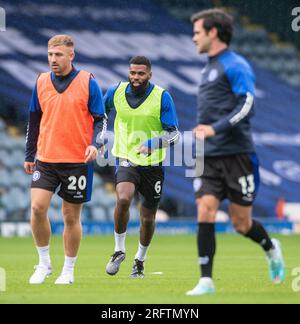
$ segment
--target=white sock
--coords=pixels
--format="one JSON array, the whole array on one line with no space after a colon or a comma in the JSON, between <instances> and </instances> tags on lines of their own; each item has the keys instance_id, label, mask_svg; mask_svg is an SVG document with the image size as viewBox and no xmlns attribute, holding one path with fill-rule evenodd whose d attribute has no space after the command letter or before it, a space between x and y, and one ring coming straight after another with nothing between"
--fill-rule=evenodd
<instances>
[{"instance_id":1,"label":"white sock","mask_svg":"<svg viewBox=\"0 0 300 324\"><path fill-rule=\"evenodd\" d=\"M77 257L71 257L65 256L65 260L62 273L69 272L73 273L74 271L75 264L77 259Z\"/></svg>"},{"instance_id":2,"label":"white sock","mask_svg":"<svg viewBox=\"0 0 300 324\"><path fill-rule=\"evenodd\" d=\"M51 267L51 263L49 251L49 244L48 246L42 247L36 247L39 255L39 265L42 265L47 267Z\"/></svg>"},{"instance_id":3,"label":"white sock","mask_svg":"<svg viewBox=\"0 0 300 324\"><path fill-rule=\"evenodd\" d=\"M272 249L266 252L267 256L272 259L276 259L277 257L277 253L278 255L276 248L272 248Z\"/></svg>"},{"instance_id":4,"label":"white sock","mask_svg":"<svg viewBox=\"0 0 300 324\"><path fill-rule=\"evenodd\" d=\"M272 239L273 246L270 250L266 252L267 256L272 259L276 259L278 256L278 252L276 246L273 241Z\"/></svg>"},{"instance_id":5,"label":"white sock","mask_svg":"<svg viewBox=\"0 0 300 324\"><path fill-rule=\"evenodd\" d=\"M208 277L204 277L200 278L199 284L201 281L201 284L209 286L213 288L214 288L214 283L212 278Z\"/></svg>"},{"instance_id":6,"label":"white sock","mask_svg":"<svg viewBox=\"0 0 300 324\"><path fill-rule=\"evenodd\" d=\"M135 256L135 259L137 259L141 261L144 261L145 260L147 251L149 246L144 246L140 243L139 242L138 250Z\"/></svg>"},{"instance_id":7,"label":"white sock","mask_svg":"<svg viewBox=\"0 0 300 324\"><path fill-rule=\"evenodd\" d=\"M124 252L125 254L125 246L126 232L119 234L115 232L114 231L115 241L115 252L120 251Z\"/></svg>"}]
</instances>

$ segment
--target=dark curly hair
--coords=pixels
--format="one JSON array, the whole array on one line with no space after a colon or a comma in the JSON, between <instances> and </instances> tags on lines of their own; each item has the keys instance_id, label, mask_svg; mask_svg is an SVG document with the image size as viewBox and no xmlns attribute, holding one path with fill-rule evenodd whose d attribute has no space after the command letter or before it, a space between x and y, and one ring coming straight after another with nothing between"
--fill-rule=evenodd
<instances>
[{"instance_id":1,"label":"dark curly hair","mask_svg":"<svg viewBox=\"0 0 300 324\"><path fill-rule=\"evenodd\" d=\"M230 44L233 34L233 18L228 14L221 9L217 8L213 8L215 9L210 9L201 11L196 13L191 16L191 22L194 23L203 18L203 26L207 33L214 27L218 30L218 37L220 40L228 45Z\"/></svg>"}]
</instances>

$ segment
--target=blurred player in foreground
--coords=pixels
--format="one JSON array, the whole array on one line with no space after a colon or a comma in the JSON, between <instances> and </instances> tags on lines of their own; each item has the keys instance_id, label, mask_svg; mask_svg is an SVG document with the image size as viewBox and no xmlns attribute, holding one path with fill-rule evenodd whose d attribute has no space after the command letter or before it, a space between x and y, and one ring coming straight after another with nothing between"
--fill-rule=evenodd
<instances>
[{"instance_id":1,"label":"blurred player in foreground","mask_svg":"<svg viewBox=\"0 0 300 324\"><path fill-rule=\"evenodd\" d=\"M213 262L216 249L215 230L216 215L221 201L227 198L230 202L229 211L232 223L237 232L259 244L266 253L269 264L271 278L274 283L282 283L285 275L284 264L280 244L277 240L271 239L262 225L257 221L252 219L252 206L256 196L259 184L259 163L256 155L251 133L250 119L253 115L255 84L255 76L248 62L242 57L228 49L233 33L233 19L220 9L212 9L194 14L191 19L194 27L194 35L193 40L199 53L208 53L208 62L202 73L202 79L199 90L198 101L198 126L193 130L197 138L205 137L204 166L204 172L200 179L196 177L194 185L196 193L199 225L197 239L199 260L202 276L194 289L187 292L188 295L200 295L216 292L212 278Z\"/></svg>"}]
</instances>

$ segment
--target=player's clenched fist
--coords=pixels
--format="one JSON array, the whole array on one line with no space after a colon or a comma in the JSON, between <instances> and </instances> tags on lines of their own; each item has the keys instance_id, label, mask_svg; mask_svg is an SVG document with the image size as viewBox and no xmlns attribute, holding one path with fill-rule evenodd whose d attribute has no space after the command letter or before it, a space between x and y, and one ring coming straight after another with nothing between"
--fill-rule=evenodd
<instances>
[{"instance_id":1,"label":"player's clenched fist","mask_svg":"<svg viewBox=\"0 0 300 324\"><path fill-rule=\"evenodd\" d=\"M96 147L92 145L90 146L88 146L86 150L85 155L86 158L85 163L88 163L93 161L96 160L96 159L98 155L98 151Z\"/></svg>"},{"instance_id":2,"label":"player's clenched fist","mask_svg":"<svg viewBox=\"0 0 300 324\"><path fill-rule=\"evenodd\" d=\"M33 174L35 167L35 162L25 162L24 165L25 172L28 174Z\"/></svg>"}]
</instances>

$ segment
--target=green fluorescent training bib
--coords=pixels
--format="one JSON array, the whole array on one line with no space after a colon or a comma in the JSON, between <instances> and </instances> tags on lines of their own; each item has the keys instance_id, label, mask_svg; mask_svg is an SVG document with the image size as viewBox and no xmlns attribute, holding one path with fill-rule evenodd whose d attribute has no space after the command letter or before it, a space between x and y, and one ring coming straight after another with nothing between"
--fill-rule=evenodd
<instances>
[{"instance_id":1,"label":"green fluorescent training bib","mask_svg":"<svg viewBox=\"0 0 300 324\"><path fill-rule=\"evenodd\" d=\"M164 89L154 85L154 87L145 101L135 109L131 108L126 99L126 89L129 83L127 82L121 82L116 91L114 97L114 104L117 113L114 125L115 135L114 145L112 151L113 155L119 158L124 158L137 165L144 166L156 165L162 162L166 156L166 149L157 149L149 156L137 153L138 148L144 143L151 138L161 136L164 131L160 120L162 96Z\"/></svg>"}]
</instances>

